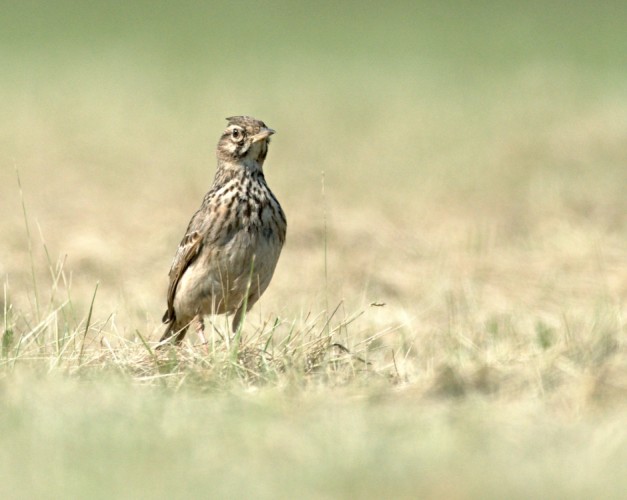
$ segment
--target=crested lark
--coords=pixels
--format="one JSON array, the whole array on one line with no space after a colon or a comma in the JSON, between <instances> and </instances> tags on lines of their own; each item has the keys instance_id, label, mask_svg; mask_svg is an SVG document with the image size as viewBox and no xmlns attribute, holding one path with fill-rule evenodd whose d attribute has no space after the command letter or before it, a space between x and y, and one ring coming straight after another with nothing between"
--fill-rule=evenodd
<instances>
[{"instance_id":1,"label":"crested lark","mask_svg":"<svg viewBox=\"0 0 627 500\"><path fill-rule=\"evenodd\" d=\"M220 138L217 148L217 171L211 188L204 198L200 208L193 216L177 251L170 269L166 311L162 320L167 326L160 342L172 339L177 345L182 341L191 323L203 337L204 326L203 316L210 314L233 314L232 331L236 332L246 312L254 305L270 283L285 239L287 226L284 212L264 179L263 166L271 136L275 132L260 121L246 115L227 118L228 126Z\"/></svg>"}]
</instances>

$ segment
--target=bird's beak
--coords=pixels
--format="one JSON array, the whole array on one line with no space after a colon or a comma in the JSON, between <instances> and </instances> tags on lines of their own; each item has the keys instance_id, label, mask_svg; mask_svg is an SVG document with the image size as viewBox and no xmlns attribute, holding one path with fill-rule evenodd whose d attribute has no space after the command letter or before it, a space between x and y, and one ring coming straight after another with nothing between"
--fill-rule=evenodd
<instances>
[{"instance_id":1,"label":"bird's beak","mask_svg":"<svg viewBox=\"0 0 627 500\"><path fill-rule=\"evenodd\" d=\"M263 140L267 139L270 136L275 133L275 130L268 128L262 128L259 133L258 133L251 137L253 143Z\"/></svg>"}]
</instances>

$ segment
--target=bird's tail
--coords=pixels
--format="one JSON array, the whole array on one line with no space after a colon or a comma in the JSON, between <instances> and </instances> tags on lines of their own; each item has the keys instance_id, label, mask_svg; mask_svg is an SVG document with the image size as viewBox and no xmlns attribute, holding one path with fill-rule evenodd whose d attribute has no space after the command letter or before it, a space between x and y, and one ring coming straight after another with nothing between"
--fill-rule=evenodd
<instances>
[{"instance_id":1,"label":"bird's tail","mask_svg":"<svg viewBox=\"0 0 627 500\"><path fill-rule=\"evenodd\" d=\"M181 327L174 318L173 318L166 322L166 327L157 347L157 349L162 348L167 342L171 342L175 345L179 345L182 341L187 331L189 324L186 324Z\"/></svg>"}]
</instances>

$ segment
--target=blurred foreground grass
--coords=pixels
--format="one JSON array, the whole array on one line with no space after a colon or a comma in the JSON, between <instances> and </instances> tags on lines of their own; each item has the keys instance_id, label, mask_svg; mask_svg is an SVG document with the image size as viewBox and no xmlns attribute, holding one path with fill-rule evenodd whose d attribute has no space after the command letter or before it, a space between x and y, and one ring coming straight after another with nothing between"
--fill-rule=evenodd
<instances>
[{"instance_id":1,"label":"blurred foreground grass","mask_svg":"<svg viewBox=\"0 0 627 500\"><path fill-rule=\"evenodd\" d=\"M0 19L0 100L0 275L3 279L2 348L0 367L0 495L4 497L163 497L170 496L343 497L619 497L625 491L627 371L625 320L627 293L627 50L625 2L485 3L473 6L455 2L407 2L385 7L354 2L334 3L110 2L19 2L4 5ZM157 355L143 344L157 338L169 263L182 231L213 176L213 148L227 116L243 113L259 116L276 130L265 174L289 216L288 241L271 287L249 316L241 345L220 337L225 321L216 318L207 348L193 344ZM15 170L21 176L32 247L32 267Z\"/></svg>"}]
</instances>

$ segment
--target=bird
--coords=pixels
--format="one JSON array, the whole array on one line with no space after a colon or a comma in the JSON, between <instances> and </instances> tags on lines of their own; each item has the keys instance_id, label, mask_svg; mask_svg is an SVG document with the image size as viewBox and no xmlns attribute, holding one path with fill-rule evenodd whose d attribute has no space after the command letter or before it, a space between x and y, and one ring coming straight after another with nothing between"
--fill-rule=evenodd
<instances>
[{"instance_id":1,"label":"bird","mask_svg":"<svg viewBox=\"0 0 627 500\"><path fill-rule=\"evenodd\" d=\"M246 313L258 300L270 283L286 238L287 222L283 209L266 182L263 169L271 137L275 132L262 121L249 116L227 117L228 125L220 137L216 151L217 167L214 179L199 208L192 217L177 250L170 268L167 295L167 309L161 320L166 326L158 347L173 343L178 346L184 338L191 324L204 341L204 316L211 314L233 315L231 326L233 333L237 332Z\"/></svg>"}]
</instances>

